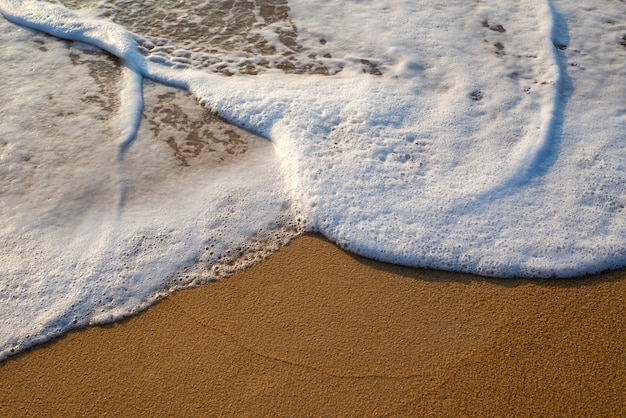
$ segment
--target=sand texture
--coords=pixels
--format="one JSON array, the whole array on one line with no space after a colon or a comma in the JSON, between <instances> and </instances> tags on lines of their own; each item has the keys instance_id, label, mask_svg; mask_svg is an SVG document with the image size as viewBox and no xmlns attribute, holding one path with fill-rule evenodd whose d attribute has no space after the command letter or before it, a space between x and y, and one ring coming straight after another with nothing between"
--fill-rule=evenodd
<instances>
[{"instance_id":1,"label":"sand texture","mask_svg":"<svg viewBox=\"0 0 626 418\"><path fill-rule=\"evenodd\" d=\"M13 357L0 364L0 416L484 416L624 416L626 406L626 271L575 280L496 280L467 275L399 267L367 260L344 252L319 236L305 236L295 241L259 265L220 282L178 292L139 315L117 324L74 331L52 342Z\"/></svg>"}]
</instances>

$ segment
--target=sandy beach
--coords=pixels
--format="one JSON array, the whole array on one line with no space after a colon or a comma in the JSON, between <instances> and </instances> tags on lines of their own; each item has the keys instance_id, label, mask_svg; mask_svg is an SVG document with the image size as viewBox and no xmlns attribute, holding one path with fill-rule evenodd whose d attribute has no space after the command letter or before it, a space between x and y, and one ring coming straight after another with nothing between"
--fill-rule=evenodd
<instances>
[{"instance_id":1,"label":"sandy beach","mask_svg":"<svg viewBox=\"0 0 626 418\"><path fill-rule=\"evenodd\" d=\"M249 1L165 2L0 0L0 179L0 307L0 417L460 417L626 417L626 105L626 0L605 2L563 1L419 2ZM340 248L349 248L387 261L500 276L572 275L619 266L622 270L572 279L501 279L388 264L359 257ZM7 352L76 327L132 314L169 288L203 282L201 286L175 292L136 315L114 323L79 328L5 359ZM229 278L207 282L246 267Z\"/></svg>"},{"instance_id":2,"label":"sandy beach","mask_svg":"<svg viewBox=\"0 0 626 418\"><path fill-rule=\"evenodd\" d=\"M0 364L0 416L527 416L620 416L626 409L626 273L622 271L574 280L504 280L395 266L364 259L342 251L319 235L301 237L260 264L223 281L176 293L139 315L116 324L85 328L17 355Z\"/></svg>"}]
</instances>

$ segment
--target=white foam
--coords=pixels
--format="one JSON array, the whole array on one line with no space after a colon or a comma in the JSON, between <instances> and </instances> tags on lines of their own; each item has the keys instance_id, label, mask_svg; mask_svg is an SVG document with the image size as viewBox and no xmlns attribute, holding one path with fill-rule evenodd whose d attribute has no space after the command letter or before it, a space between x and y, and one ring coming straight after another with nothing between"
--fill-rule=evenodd
<instances>
[{"instance_id":1,"label":"white foam","mask_svg":"<svg viewBox=\"0 0 626 418\"><path fill-rule=\"evenodd\" d=\"M102 57L77 56L87 48L83 45L72 46L15 27L2 20L0 30L3 44L2 55L2 120L1 175L3 179L0 207L3 218L0 239L4 244L0 257L0 358L72 328L119 319L141 309L176 288L216 279L255 262L299 232L274 150L268 141L232 127L226 130L216 123L207 120L207 114L191 97L152 83L146 86L146 112L159 113L158 106L178 111L178 120L143 123L136 133L139 93L137 74ZM182 148L178 156L187 156L187 165L181 165L168 143L154 132L172 130L189 135L203 134L198 144L205 149L196 156ZM98 86L91 71L101 69L96 65L103 65L108 74L101 74L111 85ZM72 65L72 59L95 60L93 65Z\"/></svg>"},{"instance_id":2,"label":"white foam","mask_svg":"<svg viewBox=\"0 0 626 418\"><path fill-rule=\"evenodd\" d=\"M210 66L194 65L194 44L159 49L145 34L135 34L103 18L97 10L70 11L59 5L31 1L1 0L0 12L11 21L62 37L93 44L121 58L129 88L116 87L122 94L117 120L97 125L86 123L98 108L77 109L77 88L91 88L80 66L71 68L74 79L62 83L77 87L61 97L63 109L75 109L71 129L58 128L69 137L54 142L54 149L75 149L87 130L91 141L78 146L98 178L84 177L84 164L70 171L38 148L42 138L41 124L53 117L54 110L42 104L47 89L30 90L22 73L38 50L26 47L28 33L3 26L4 62L13 63L4 78L15 83L2 91L3 97L19 92L3 112L4 169L11 198L2 201L9 216L3 233L12 250L3 255L4 298L20 301L9 311L3 311L4 347L25 345L20 326L42 336L66 328L61 319L105 309L82 322L118 317L144 306L166 288L163 277L194 259L206 238L197 230L225 228L216 242L248 242L256 229L270 230L290 213L289 199L300 211L309 229L321 232L340 245L362 255L391 262L505 277L573 276L626 266L626 169L623 142L626 129L626 49L619 42L626 33L626 12L619 1L608 1L589 9L583 3L541 0L500 1L487 4L462 1L418 2L397 0L388 2L289 2L291 18L297 28L299 49L287 48L279 39L290 27L283 21L265 25L258 11L252 32L274 45L276 53L271 57L222 49ZM137 169L153 156L142 124L135 143L141 77L190 90L202 104L234 123L272 140L280 159L276 160L260 148L249 151L253 155L209 179L199 174L184 188L157 168ZM115 295L102 302L80 293L64 302L60 288L70 283L100 283L116 276L105 292ZM55 52L38 61L38 71L69 66L64 47L50 42ZM284 74L279 67L293 53L292 67L322 65L333 76ZM41 180L34 181L22 154L28 149L30 158L47 158ZM249 62L257 64L267 58L270 62L254 77L237 75L236 69ZM18 295L23 287L42 287L26 308ZM21 131L28 114L50 113L34 121L28 134ZM51 301L45 317L32 302L37 298ZM227 62L231 78L213 74L220 62ZM177 203L185 193L191 196L189 208L180 213ZM52 236L64 237L63 253L51 241ZM103 289L90 285L80 292L98 295ZM124 273L120 259L132 262L131 274ZM29 308L32 312L16 323L12 317ZM80 199L61 198L84 189ZM114 142L125 144L122 159ZM243 203L232 203L232 195L243 196ZM230 209L238 214L236 222L227 215ZM35 215L24 216L24 204ZM23 278L37 272L31 283ZM131 178L139 188L126 186ZM64 181L49 174L59 172ZM143 236L151 243L144 249Z\"/></svg>"}]
</instances>

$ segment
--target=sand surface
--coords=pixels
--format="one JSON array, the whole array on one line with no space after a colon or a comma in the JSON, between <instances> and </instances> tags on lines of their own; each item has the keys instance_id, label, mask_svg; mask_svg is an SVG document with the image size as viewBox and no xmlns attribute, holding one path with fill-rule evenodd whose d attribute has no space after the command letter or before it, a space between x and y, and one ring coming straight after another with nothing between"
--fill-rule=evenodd
<instances>
[{"instance_id":1,"label":"sand surface","mask_svg":"<svg viewBox=\"0 0 626 418\"><path fill-rule=\"evenodd\" d=\"M467 275L406 268L370 261L345 252L318 236L305 236L294 241L263 263L223 281L176 293L139 315L116 324L79 330L0 363L0 416L413 416L418 415L473 416L624 416L626 408L626 271L582 279L553 281L496 280Z\"/></svg>"}]
</instances>

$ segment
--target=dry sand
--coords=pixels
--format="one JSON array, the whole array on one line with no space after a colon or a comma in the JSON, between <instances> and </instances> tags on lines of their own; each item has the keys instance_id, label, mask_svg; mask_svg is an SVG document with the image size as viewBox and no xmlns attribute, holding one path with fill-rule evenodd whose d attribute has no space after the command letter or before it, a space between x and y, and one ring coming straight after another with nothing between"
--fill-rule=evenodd
<instances>
[{"instance_id":1,"label":"dry sand","mask_svg":"<svg viewBox=\"0 0 626 418\"><path fill-rule=\"evenodd\" d=\"M342 251L317 235L299 238L261 264L223 281L176 293L141 314L115 325L85 328L0 363L0 416L163 416L413 416L417 415L534 416L625 416L626 407L626 271L582 279L553 281L497 280L459 274L399 267L363 259Z\"/></svg>"}]
</instances>

